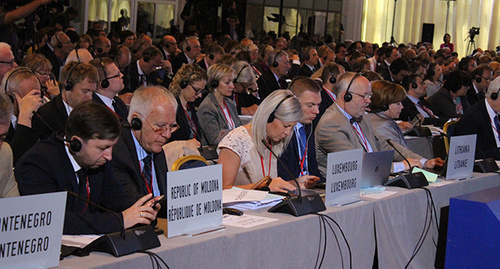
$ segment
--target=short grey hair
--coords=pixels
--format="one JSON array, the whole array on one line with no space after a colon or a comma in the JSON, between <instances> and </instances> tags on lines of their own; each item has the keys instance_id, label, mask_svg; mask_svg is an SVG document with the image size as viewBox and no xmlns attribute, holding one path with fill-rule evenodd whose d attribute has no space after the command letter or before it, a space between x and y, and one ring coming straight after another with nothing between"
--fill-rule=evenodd
<instances>
[{"instance_id":1,"label":"short grey hair","mask_svg":"<svg viewBox=\"0 0 500 269\"><path fill-rule=\"evenodd\" d=\"M237 78L236 82L241 83L252 83L256 82L256 80L255 75L252 68L247 62L243 61L239 61L235 64L234 64L233 68L235 72L235 79Z\"/></svg>"},{"instance_id":2,"label":"short grey hair","mask_svg":"<svg viewBox=\"0 0 500 269\"><path fill-rule=\"evenodd\" d=\"M276 49L275 49L269 53L268 56L267 63L269 67L272 67L274 62L277 61L285 56L285 55L288 56L287 52L282 50Z\"/></svg>"},{"instance_id":3,"label":"short grey hair","mask_svg":"<svg viewBox=\"0 0 500 269\"><path fill-rule=\"evenodd\" d=\"M353 82L355 81L352 81L356 75L361 76L357 74L359 73L351 72L346 72L340 77L338 83L337 81L337 86L335 89L335 93L338 98L342 92L345 92L351 83L351 81ZM352 89L352 84L351 87Z\"/></svg>"},{"instance_id":4,"label":"short grey hair","mask_svg":"<svg viewBox=\"0 0 500 269\"><path fill-rule=\"evenodd\" d=\"M252 138L257 150L261 156L264 156L266 148L262 142L263 138L267 140L267 125L269 117L276 107L280 104L274 114L277 119L284 122L297 122L303 117L300 101L293 94L290 90L275 90L267 97L263 101L259 106L252 119ZM286 148L292 136L290 135L280 142L272 142L273 150L277 156L280 156ZM285 100L283 100L289 95L294 96Z\"/></svg>"},{"instance_id":5,"label":"short grey hair","mask_svg":"<svg viewBox=\"0 0 500 269\"><path fill-rule=\"evenodd\" d=\"M177 111L178 104L175 98L170 91L165 88L161 86L142 86L135 91L131 101L130 107L130 111L128 117L128 121L131 122L134 113L139 114L144 118L148 116L151 112L156 107L160 104L164 104L166 103L170 105L174 108L174 111Z\"/></svg>"},{"instance_id":6,"label":"short grey hair","mask_svg":"<svg viewBox=\"0 0 500 269\"><path fill-rule=\"evenodd\" d=\"M488 88L486 96L491 96L492 93L496 93L500 91L500 77L496 77L493 81L492 80Z\"/></svg>"}]
</instances>

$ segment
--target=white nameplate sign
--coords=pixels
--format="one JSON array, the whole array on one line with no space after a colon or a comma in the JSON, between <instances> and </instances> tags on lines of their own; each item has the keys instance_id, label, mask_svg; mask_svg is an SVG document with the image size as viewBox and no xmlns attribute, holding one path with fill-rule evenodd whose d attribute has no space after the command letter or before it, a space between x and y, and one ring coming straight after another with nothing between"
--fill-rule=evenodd
<instances>
[{"instance_id":1,"label":"white nameplate sign","mask_svg":"<svg viewBox=\"0 0 500 269\"><path fill-rule=\"evenodd\" d=\"M359 201L360 199L360 193L362 170L363 149L355 149L346 151L331 153L328 154L327 167L326 187L325 194L325 205L343 205Z\"/></svg>"},{"instance_id":2,"label":"white nameplate sign","mask_svg":"<svg viewBox=\"0 0 500 269\"><path fill-rule=\"evenodd\" d=\"M222 195L223 191L222 184L222 165L211 165L197 168L168 172L167 177L167 218L168 224L167 231L168 237L176 236L214 227L215 228L222 225Z\"/></svg>"},{"instance_id":3,"label":"white nameplate sign","mask_svg":"<svg viewBox=\"0 0 500 269\"><path fill-rule=\"evenodd\" d=\"M0 263L2 268L40 268L57 267L59 264L60 253L66 202L66 192L53 193L9 198L4 198L0 200Z\"/></svg>"},{"instance_id":4,"label":"white nameplate sign","mask_svg":"<svg viewBox=\"0 0 500 269\"><path fill-rule=\"evenodd\" d=\"M474 135L456 136L451 137L450 142L446 174L446 179L457 179L469 177L473 172L477 134L472 134Z\"/></svg>"}]
</instances>

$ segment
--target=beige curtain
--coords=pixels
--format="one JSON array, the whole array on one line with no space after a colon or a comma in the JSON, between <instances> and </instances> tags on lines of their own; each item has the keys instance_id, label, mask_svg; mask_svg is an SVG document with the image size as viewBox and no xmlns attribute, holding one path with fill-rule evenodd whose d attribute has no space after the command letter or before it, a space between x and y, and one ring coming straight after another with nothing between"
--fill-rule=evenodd
<instances>
[{"instance_id":1,"label":"beige curtain","mask_svg":"<svg viewBox=\"0 0 500 269\"><path fill-rule=\"evenodd\" d=\"M450 2L448 25L448 32L452 37L451 42L455 44L455 50L461 57L465 56L468 43L465 39L471 27L480 27L480 34L474 38L477 48L494 50L496 46L500 45L500 19L498 15L500 11L500 0L458 0ZM433 45L436 50L443 42L442 38L445 33L447 2L435 0L398 0L396 6L396 14L394 28L394 38L399 43L418 42L421 38L423 23L435 23ZM361 40L379 43L390 41L395 0L364 0L361 36Z\"/></svg>"}]
</instances>

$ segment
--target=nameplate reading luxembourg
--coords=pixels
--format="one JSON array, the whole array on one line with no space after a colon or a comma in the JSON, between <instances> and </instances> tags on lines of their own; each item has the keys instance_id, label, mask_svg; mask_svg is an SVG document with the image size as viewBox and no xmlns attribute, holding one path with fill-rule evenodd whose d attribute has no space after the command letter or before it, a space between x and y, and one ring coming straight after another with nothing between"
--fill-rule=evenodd
<instances>
[{"instance_id":1,"label":"nameplate reading luxembourg","mask_svg":"<svg viewBox=\"0 0 500 269\"><path fill-rule=\"evenodd\" d=\"M167 223L168 221L167 231L168 237L176 236L215 227L222 226L222 195L223 191L222 180L222 165L212 165L203 167L168 172L167 177Z\"/></svg>"},{"instance_id":2,"label":"nameplate reading luxembourg","mask_svg":"<svg viewBox=\"0 0 500 269\"><path fill-rule=\"evenodd\" d=\"M477 134L472 134L474 135L456 136L451 137L448 160L447 164L446 177L448 179L457 179L461 178L468 177L472 174L474 165L474 160L476 144Z\"/></svg>"},{"instance_id":3,"label":"nameplate reading luxembourg","mask_svg":"<svg viewBox=\"0 0 500 269\"><path fill-rule=\"evenodd\" d=\"M327 167L326 187L325 194L325 204L330 205L334 204L337 205L342 205L352 203L360 200L360 189L361 185L363 150L360 149L331 153L328 154Z\"/></svg>"},{"instance_id":4,"label":"nameplate reading luxembourg","mask_svg":"<svg viewBox=\"0 0 500 269\"><path fill-rule=\"evenodd\" d=\"M59 263L64 219L66 202L66 192L53 193L9 198L2 198L0 204L0 260L1 268L40 268L57 267Z\"/></svg>"}]
</instances>

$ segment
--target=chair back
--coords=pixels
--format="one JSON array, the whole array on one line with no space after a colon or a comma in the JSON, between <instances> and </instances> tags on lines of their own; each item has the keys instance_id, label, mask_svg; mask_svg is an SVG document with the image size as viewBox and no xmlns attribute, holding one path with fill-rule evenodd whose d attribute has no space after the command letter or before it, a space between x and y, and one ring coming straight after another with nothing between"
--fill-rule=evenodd
<instances>
[{"instance_id":1,"label":"chair back","mask_svg":"<svg viewBox=\"0 0 500 269\"><path fill-rule=\"evenodd\" d=\"M199 167L208 166L206 159L201 156L197 155L187 155L189 156L184 156L175 161L172 167L172 171L182 170L187 169Z\"/></svg>"},{"instance_id":2,"label":"chair back","mask_svg":"<svg viewBox=\"0 0 500 269\"><path fill-rule=\"evenodd\" d=\"M446 135L444 138L444 140L446 152L448 155L449 150L450 138L456 134L456 126L458 122L456 121L449 121L444 124L443 130Z\"/></svg>"}]
</instances>

